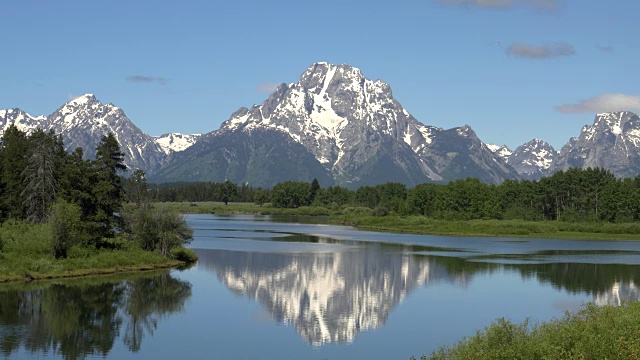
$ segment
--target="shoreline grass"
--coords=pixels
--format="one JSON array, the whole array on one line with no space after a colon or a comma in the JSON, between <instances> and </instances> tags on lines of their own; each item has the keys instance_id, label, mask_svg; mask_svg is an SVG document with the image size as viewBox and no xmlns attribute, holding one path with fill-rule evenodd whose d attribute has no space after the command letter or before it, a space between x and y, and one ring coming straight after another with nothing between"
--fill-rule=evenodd
<instances>
[{"instance_id":1,"label":"shoreline grass","mask_svg":"<svg viewBox=\"0 0 640 360\"><path fill-rule=\"evenodd\" d=\"M315 217L327 216L327 223L352 226L362 230L431 235L479 237L547 238L595 240L640 240L640 223L575 222L555 221L494 220L438 220L420 216L401 216L397 215L373 216L373 209L357 207L343 207L335 209L314 206L291 209L276 208L267 204L262 206L249 203L230 203L226 205L216 202L207 202L189 203L162 203L182 213L227 215L236 214L259 215L291 215Z\"/></svg>"},{"instance_id":2,"label":"shoreline grass","mask_svg":"<svg viewBox=\"0 0 640 360\"><path fill-rule=\"evenodd\" d=\"M331 222L355 227L363 230L432 235L478 237L497 237L567 239L596 240L622 240L635 241L640 240L640 224L631 223L625 224L597 223L578 223L550 221L496 220L458 220L454 221L429 219L421 216L387 216L383 217L365 216L332 216Z\"/></svg>"},{"instance_id":3,"label":"shoreline grass","mask_svg":"<svg viewBox=\"0 0 640 360\"><path fill-rule=\"evenodd\" d=\"M133 242L124 240L120 241L118 249L90 249L79 246L74 246L70 249L68 258L62 259L55 259L52 254L51 243L51 234L46 224L35 225L16 221L8 221L0 226L0 279L0 283L21 282L28 282L36 280L81 277L96 275L126 273L178 267L187 264L183 259L172 259L166 258L157 253L143 250ZM187 249L181 252L189 254L191 250Z\"/></svg>"},{"instance_id":4,"label":"shoreline grass","mask_svg":"<svg viewBox=\"0 0 640 360\"><path fill-rule=\"evenodd\" d=\"M557 318L531 326L527 321L517 324L504 319L499 319L470 337L464 338L454 345L441 347L432 352L430 356L421 355L420 360L496 359L640 359L640 303L629 301L618 307L612 305L600 306L588 304L576 313L567 313L561 318Z\"/></svg>"}]
</instances>

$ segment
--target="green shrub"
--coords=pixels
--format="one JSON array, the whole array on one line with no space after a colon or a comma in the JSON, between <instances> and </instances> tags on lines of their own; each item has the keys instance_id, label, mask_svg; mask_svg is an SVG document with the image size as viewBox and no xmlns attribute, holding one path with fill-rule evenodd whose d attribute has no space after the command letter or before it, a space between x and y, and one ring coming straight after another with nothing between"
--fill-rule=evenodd
<instances>
[{"instance_id":1,"label":"green shrub","mask_svg":"<svg viewBox=\"0 0 640 360\"><path fill-rule=\"evenodd\" d=\"M170 250L177 246L181 246L188 243L192 238L193 230L187 226L184 216L173 210L166 207L155 208L147 207L142 207L132 210L131 214L124 215L128 223L125 227L144 250L155 251L166 257L171 257Z\"/></svg>"},{"instance_id":2,"label":"green shrub","mask_svg":"<svg viewBox=\"0 0 640 360\"><path fill-rule=\"evenodd\" d=\"M51 230L52 245L53 251L53 256L57 259L66 258L68 251L72 245L80 241L81 217L81 210L76 204L70 203L63 200L58 200L51 208L51 214L49 218L49 223Z\"/></svg>"},{"instance_id":3,"label":"green shrub","mask_svg":"<svg viewBox=\"0 0 640 360\"><path fill-rule=\"evenodd\" d=\"M176 260L183 261L187 263L193 263L197 262L198 258L194 251L191 250L183 247L173 247L170 252L172 257L176 259Z\"/></svg>"},{"instance_id":4,"label":"green shrub","mask_svg":"<svg viewBox=\"0 0 640 360\"><path fill-rule=\"evenodd\" d=\"M368 216L372 215L372 209L367 207L345 207L343 211L342 210L342 215L361 215Z\"/></svg>"},{"instance_id":5,"label":"green shrub","mask_svg":"<svg viewBox=\"0 0 640 360\"><path fill-rule=\"evenodd\" d=\"M389 214L389 209L386 207L382 206L378 206L373 210L372 215L375 216L379 217L388 216Z\"/></svg>"}]
</instances>

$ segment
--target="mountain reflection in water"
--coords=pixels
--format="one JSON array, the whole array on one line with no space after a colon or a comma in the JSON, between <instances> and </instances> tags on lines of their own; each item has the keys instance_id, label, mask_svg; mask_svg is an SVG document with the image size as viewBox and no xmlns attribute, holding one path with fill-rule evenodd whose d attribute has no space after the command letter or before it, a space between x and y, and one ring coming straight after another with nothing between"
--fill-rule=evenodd
<instances>
[{"instance_id":1,"label":"mountain reflection in water","mask_svg":"<svg viewBox=\"0 0 640 360\"><path fill-rule=\"evenodd\" d=\"M89 356L99 356L106 357L112 349L117 338L121 337L123 342L130 351L137 352L145 335L153 335L161 319L169 314L182 310L186 301L191 295L191 285L187 282L176 279L167 273L155 273L152 277L148 274L138 275L134 279L117 280L106 278L57 283L46 286L34 284L40 288L32 290L26 288L0 289L0 353L7 358L21 347L33 355L40 354L50 354L67 359L83 359Z\"/></svg>"},{"instance_id":2,"label":"mountain reflection in water","mask_svg":"<svg viewBox=\"0 0 640 360\"><path fill-rule=\"evenodd\" d=\"M381 244L353 247L345 247L344 251L331 252L281 253L226 250L198 250L199 266L214 272L220 280L232 291L256 300L269 312L272 318L281 323L292 324L303 339L316 346L332 343L352 343L359 332L378 329L383 326L391 310L416 288L439 282L465 287L477 275L500 271L518 271L523 278L534 278L571 293L585 293L591 295L596 303L618 305L622 299L640 300L640 295L636 286L637 266L609 264L560 263L516 264L502 264L470 261L461 258L415 254L416 247Z\"/></svg>"}]
</instances>

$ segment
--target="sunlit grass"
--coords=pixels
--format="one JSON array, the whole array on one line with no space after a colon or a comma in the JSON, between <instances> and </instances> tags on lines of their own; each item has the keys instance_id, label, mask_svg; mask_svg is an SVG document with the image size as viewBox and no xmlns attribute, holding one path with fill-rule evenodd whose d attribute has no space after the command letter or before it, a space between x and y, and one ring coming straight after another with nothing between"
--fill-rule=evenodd
<instances>
[{"instance_id":1,"label":"sunlit grass","mask_svg":"<svg viewBox=\"0 0 640 360\"><path fill-rule=\"evenodd\" d=\"M35 225L10 220L0 226L0 237L5 245L0 253L0 282L49 278L81 276L96 274L105 274L130 271L147 270L180 265L182 262L165 258L159 254L142 250L134 242L127 242L126 248L119 250L103 249L99 251L86 249L75 246L71 248L68 259L55 259L52 252L51 235L47 224Z\"/></svg>"},{"instance_id":2,"label":"sunlit grass","mask_svg":"<svg viewBox=\"0 0 640 360\"><path fill-rule=\"evenodd\" d=\"M640 302L628 302L619 307L609 306L600 307L590 304L574 314L567 313L564 317L540 324L530 325L526 322L517 325L505 319L500 319L471 337L461 340L457 345L441 347L429 356L422 356L421 360L495 359L640 359Z\"/></svg>"},{"instance_id":3,"label":"sunlit grass","mask_svg":"<svg viewBox=\"0 0 640 360\"><path fill-rule=\"evenodd\" d=\"M334 208L329 208L313 206L294 209L285 209L272 207L269 203L262 206L249 203L230 203L226 205L219 202L199 202L197 203L160 203L159 206L167 206L183 213L226 214L285 215L316 216L329 216L328 222L336 224L350 225L366 230L438 235L465 236L488 236L534 238L554 238L604 240L640 240L640 222L628 223L547 221L504 220L438 220L422 216L400 216L396 215L382 216L373 216L373 210L365 207L353 207L345 206Z\"/></svg>"},{"instance_id":4,"label":"sunlit grass","mask_svg":"<svg viewBox=\"0 0 640 360\"><path fill-rule=\"evenodd\" d=\"M364 229L383 231L460 236L488 236L511 237L556 238L590 239L597 240L640 240L640 223L627 223L619 224L600 222L587 222L581 223L554 221L493 220L476 220L460 221L438 220L432 219L422 216L387 216L383 217L365 216L332 216L332 221L355 226Z\"/></svg>"}]
</instances>

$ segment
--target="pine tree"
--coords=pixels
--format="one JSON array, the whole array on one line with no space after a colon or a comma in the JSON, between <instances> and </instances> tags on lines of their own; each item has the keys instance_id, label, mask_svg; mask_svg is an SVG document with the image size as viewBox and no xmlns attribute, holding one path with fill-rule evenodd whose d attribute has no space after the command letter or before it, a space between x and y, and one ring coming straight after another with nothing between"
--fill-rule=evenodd
<instances>
[{"instance_id":1,"label":"pine tree","mask_svg":"<svg viewBox=\"0 0 640 360\"><path fill-rule=\"evenodd\" d=\"M124 164L124 155L121 151L118 141L111 132L107 135L103 136L100 143L96 149L96 159L94 163L94 167L97 175L97 182L94 187L94 193L96 200L97 209L94 221L98 222L106 233L110 233L115 223L115 213L119 211L124 200L124 193L119 173L128 170Z\"/></svg>"},{"instance_id":2,"label":"pine tree","mask_svg":"<svg viewBox=\"0 0 640 360\"><path fill-rule=\"evenodd\" d=\"M22 195L25 185L24 185L22 173L27 165L29 156L29 147L28 140L25 133L19 130L15 125L11 125L3 134L2 151L2 185L4 189L4 193L1 201L7 217L20 219L24 218L24 199Z\"/></svg>"},{"instance_id":3,"label":"pine tree","mask_svg":"<svg viewBox=\"0 0 640 360\"><path fill-rule=\"evenodd\" d=\"M58 185L55 168L56 146L56 136L52 133L46 134L41 129L37 129L29 139L31 144L32 152L28 159L27 165L22 172L25 185L20 195L24 200L24 207L27 220L37 223L43 222L46 218L50 207L54 200Z\"/></svg>"}]
</instances>

